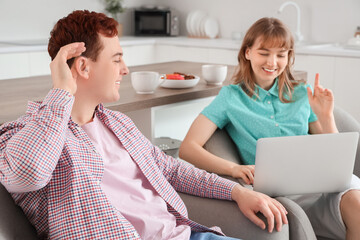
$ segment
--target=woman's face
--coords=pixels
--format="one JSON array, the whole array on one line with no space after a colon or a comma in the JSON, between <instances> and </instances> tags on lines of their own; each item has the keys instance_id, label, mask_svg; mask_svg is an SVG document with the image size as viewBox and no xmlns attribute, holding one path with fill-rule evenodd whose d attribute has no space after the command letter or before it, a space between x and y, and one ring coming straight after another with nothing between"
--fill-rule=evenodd
<instances>
[{"instance_id":1,"label":"woman's face","mask_svg":"<svg viewBox=\"0 0 360 240\"><path fill-rule=\"evenodd\" d=\"M259 36L251 48L247 48L245 55L246 59L249 60L255 77L256 84L265 90L269 90L273 84L276 77L278 77L284 70L288 63L288 54L289 50L284 48L276 47L266 47L266 44L263 44Z\"/></svg>"}]
</instances>

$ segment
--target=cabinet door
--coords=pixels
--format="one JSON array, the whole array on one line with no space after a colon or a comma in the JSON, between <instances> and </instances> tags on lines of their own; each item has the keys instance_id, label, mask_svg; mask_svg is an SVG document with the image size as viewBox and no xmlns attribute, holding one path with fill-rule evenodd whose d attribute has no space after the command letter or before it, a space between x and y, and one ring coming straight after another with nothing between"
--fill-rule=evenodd
<instances>
[{"instance_id":1,"label":"cabinet door","mask_svg":"<svg viewBox=\"0 0 360 240\"><path fill-rule=\"evenodd\" d=\"M209 58L208 57L209 52L208 48L191 47L183 46L176 46L176 49L175 54L179 56L179 58L181 61L200 62L208 62Z\"/></svg>"},{"instance_id":2,"label":"cabinet door","mask_svg":"<svg viewBox=\"0 0 360 240\"><path fill-rule=\"evenodd\" d=\"M178 55L179 49L178 51L178 47L170 45L156 45L155 48L155 61L158 63L162 62L181 61L180 56Z\"/></svg>"},{"instance_id":3,"label":"cabinet door","mask_svg":"<svg viewBox=\"0 0 360 240\"><path fill-rule=\"evenodd\" d=\"M51 59L48 53L49 52L32 52L30 53L29 54L30 76L49 75L51 74L50 70L50 66Z\"/></svg>"},{"instance_id":4,"label":"cabinet door","mask_svg":"<svg viewBox=\"0 0 360 240\"><path fill-rule=\"evenodd\" d=\"M359 97L360 87L360 58L354 58L336 57L335 80L335 90L334 88L335 96L335 105L339 106L348 112L353 116L360 122L360 101Z\"/></svg>"},{"instance_id":5,"label":"cabinet door","mask_svg":"<svg viewBox=\"0 0 360 240\"><path fill-rule=\"evenodd\" d=\"M295 70L302 70L308 72L307 78L307 82L313 86L315 78L315 73L319 73L320 77L320 81L321 85L327 88L334 90L334 83L335 61L335 57L329 56L323 56L305 55L301 55L297 54L295 58L295 62L294 67Z\"/></svg>"},{"instance_id":6,"label":"cabinet door","mask_svg":"<svg viewBox=\"0 0 360 240\"><path fill-rule=\"evenodd\" d=\"M144 45L124 46L123 48L124 56L124 60L128 67L129 66L135 66L149 64L154 63L155 59L155 49L154 45L150 44L152 45Z\"/></svg>"},{"instance_id":7,"label":"cabinet door","mask_svg":"<svg viewBox=\"0 0 360 240\"><path fill-rule=\"evenodd\" d=\"M0 54L0 80L3 79L7 79L25 77L29 77L30 75L29 59L29 55L26 53L6 53L4 54Z\"/></svg>"},{"instance_id":8,"label":"cabinet door","mask_svg":"<svg viewBox=\"0 0 360 240\"><path fill-rule=\"evenodd\" d=\"M215 64L221 64L230 65L234 65L234 66L238 65L238 58L237 60L239 50L223 49L209 49L209 58L207 62Z\"/></svg>"}]
</instances>

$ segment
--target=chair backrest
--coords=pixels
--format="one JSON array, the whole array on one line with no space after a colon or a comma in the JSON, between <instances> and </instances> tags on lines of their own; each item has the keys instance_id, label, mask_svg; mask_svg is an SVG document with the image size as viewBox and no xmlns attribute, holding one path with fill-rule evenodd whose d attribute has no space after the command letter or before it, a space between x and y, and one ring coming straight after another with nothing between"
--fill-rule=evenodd
<instances>
[{"instance_id":1,"label":"chair backrest","mask_svg":"<svg viewBox=\"0 0 360 240\"><path fill-rule=\"evenodd\" d=\"M230 137L225 130L217 129L210 139L205 143L204 148L215 155L234 162L242 164L241 158L236 147L234 143ZM334 112L335 121L338 128L339 132L352 132L356 131L360 133L360 123L348 113L341 108L335 107ZM354 174L360 177L360 142L359 140L354 170Z\"/></svg>"},{"instance_id":2,"label":"chair backrest","mask_svg":"<svg viewBox=\"0 0 360 240\"><path fill-rule=\"evenodd\" d=\"M31 224L26 217L21 208L16 205L13 200L11 196L4 187L0 183L0 239L38 239L35 228Z\"/></svg>"},{"instance_id":3,"label":"chair backrest","mask_svg":"<svg viewBox=\"0 0 360 240\"><path fill-rule=\"evenodd\" d=\"M335 121L339 132L359 132L360 134L360 123L352 116L347 112L339 107L335 107L334 112ZM358 143L358 147L356 157L354 170L354 174L360 177L360 140Z\"/></svg>"},{"instance_id":4,"label":"chair backrest","mask_svg":"<svg viewBox=\"0 0 360 240\"><path fill-rule=\"evenodd\" d=\"M223 130L222 130L218 128L210 138L204 145L203 147L208 151L215 155L225 159L233 162L242 164L242 160L240 155L235 144L230 137L225 129Z\"/></svg>"}]
</instances>

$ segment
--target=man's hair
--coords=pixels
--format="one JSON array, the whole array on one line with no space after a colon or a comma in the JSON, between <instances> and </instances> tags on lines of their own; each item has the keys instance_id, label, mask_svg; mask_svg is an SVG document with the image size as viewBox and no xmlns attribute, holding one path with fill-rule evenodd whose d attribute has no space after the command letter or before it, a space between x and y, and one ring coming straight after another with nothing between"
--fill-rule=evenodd
<instances>
[{"instance_id":1,"label":"man's hair","mask_svg":"<svg viewBox=\"0 0 360 240\"><path fill-rule=\"evenodd\" d=\"M71 12L68 16L61 19L56 23L52 31L51 30L48 46L48 51L51 58L53 60L62 46L75 42L85 42L86 51L81 55L89 58L94 61L96 61L98 55L103 48L99 35L100 34L106 37L113 37L118 34L117 29L118 22L112 18L107 17L104 13L90 12L87 10L79 10ZM74 62L74 58L67 60L67 62L70 68Z\"/></svg>"}]
</instances>

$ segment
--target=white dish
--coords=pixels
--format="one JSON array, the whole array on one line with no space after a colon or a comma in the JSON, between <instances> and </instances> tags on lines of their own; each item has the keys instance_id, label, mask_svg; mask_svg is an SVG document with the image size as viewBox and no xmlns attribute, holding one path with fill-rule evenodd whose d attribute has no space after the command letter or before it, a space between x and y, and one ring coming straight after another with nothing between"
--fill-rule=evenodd
<instances>
[{"instance_id":1,"label":"white dish","mask_svg":"<svg viewBox=\"0 0 360 240\"><path fill-rule=\"evenodd\" d=\"M194 79L184 80L175 80L167 79L159 86L166 88L188 88L193 87L198 83L200 78L197 76L196 75Z\"/></svg>"},{"instance_id":2,"label":"white dish","mask_svg":"<svg viewBox=\"0 0 360 240\"><path fill-rule=\"evenodd\" d=\"M207 37L212 38L214 38L218 36L219 30L219 25L217 19L213 17L207 17L207 18L204 24L204 29Z\"/></svg>"},{"instance_id":3,"label":"white dish","mask_svg":"<svg viewBox=\"0 0 360 240\"><path fill-rule=\"evenodd\" d=\"M196 37L201 37L201 21L204 17L205 19L207 15L205 12L201 11L196 11L193 16L192 25L193 30Z\"/></svg>"},{"instance_id":4,"label":"white dish","mask_svg":"<svg viewBox=\"0 0 360 240\"><path fill-rule=\"evenodd\" d=\"M186 22L186 26L188 34L188 35L192 36L193 34L191 27L191 24L192 18L195 12L190 12L187 17Z\"/></svg>"}]
</instances>

